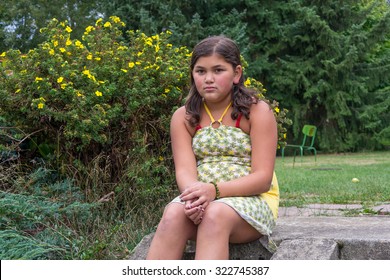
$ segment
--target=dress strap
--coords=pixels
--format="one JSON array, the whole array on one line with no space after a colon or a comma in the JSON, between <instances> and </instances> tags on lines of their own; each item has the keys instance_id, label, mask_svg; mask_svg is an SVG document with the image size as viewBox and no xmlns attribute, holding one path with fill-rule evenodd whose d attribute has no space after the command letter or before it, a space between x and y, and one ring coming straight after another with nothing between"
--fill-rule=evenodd
<instances>
[{"instance_id":1,"label":"dress strap","mask_svg":"<svg viewBox=\"0 0 390 280\"><path fill-rule=\"evenodd\" d=\"M195 128L195 132L201 129L202 128L200 124L198 124Z\"/></svg>"},{"instance_id":2,"label":"dress strap","mask_svg":"<svg viewBox=\"0 0 390 280\"><path fill-rule=\"evenodd\" d=\"M211 122L210 126L211 126L215 123L218 122L216 123L222 124L222 120L223 118L226 114L229 108L231 107L232 103L231 101L224 111L220 118L216 121L212 115L208 107L205 102L203 103L207 114L208 114L211 120Z\"/></svg>"},{"instance_id":3,"label":"dress strap","mask_svg":"<svg viewBox=\"0 0 390 280\"><path fill-rule=\"evenodd\" d=\"M240 122L242 117L242 113L240 113L237 118L235 126L236 128L240 128Z\"/></svg>"}]
</instances>

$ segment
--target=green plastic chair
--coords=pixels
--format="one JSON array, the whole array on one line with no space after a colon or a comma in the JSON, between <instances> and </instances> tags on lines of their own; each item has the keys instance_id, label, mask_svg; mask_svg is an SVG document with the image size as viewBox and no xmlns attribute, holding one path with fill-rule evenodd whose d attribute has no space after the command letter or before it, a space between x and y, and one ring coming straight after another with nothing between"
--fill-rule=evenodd
<instances>
[{"instance_id":1,"label":"green plastic chair","mask_svg":"<svg viewBox=\"0 0 390 280\"><path fill-rule=\"evenodd\" d=\"M315 146L314 148L314 143L317 130L317 127L313 125L304 125L302 129L303 136L303 140L301 145L296 145L288 144L284 147L283 147L281 151L282 157L282 161L284 158L284 150L287 148L293 148L294 150L294 165L295 163L296 151L299 150L301 158L301 163L302 161L302 157L304 153L304 150L313 151L315 158L315 163L316 161L316 156L317 152Z\"/></svg>"}]
</instances>

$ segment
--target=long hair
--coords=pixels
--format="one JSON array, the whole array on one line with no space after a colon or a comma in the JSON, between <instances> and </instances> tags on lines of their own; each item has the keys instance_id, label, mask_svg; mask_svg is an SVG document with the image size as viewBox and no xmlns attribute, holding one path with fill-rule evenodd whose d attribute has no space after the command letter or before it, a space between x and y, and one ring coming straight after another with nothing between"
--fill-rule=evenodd
<instances>
[{"instance_id":1,"label":"long hair","mask_svg":"<svg viewBox=\"0 0 390 280\"><path fill-rule=\"evenodd\" d=\"M234 41L224 36L213 36L205 39L200 42L194 47L191 59L190 67L191 73L191 86L185 103L186 113L188 117L189 124L194 127L198 125L200 121L200 114L202 103L202 98L196 88L192 72L197 61L201 57L217 54L223 57L227 63L231 64L234 70L239 65L241 65L241 58L239 49ZM241 114L249 120L250 107L253 103L257 103L258 99L256 96L256 91L245 87L244 82L244 75L242 74L238 83L233 85L232 92L232 106L233 110L230 117L235 120Z\"/></svg>"}]
</instances>

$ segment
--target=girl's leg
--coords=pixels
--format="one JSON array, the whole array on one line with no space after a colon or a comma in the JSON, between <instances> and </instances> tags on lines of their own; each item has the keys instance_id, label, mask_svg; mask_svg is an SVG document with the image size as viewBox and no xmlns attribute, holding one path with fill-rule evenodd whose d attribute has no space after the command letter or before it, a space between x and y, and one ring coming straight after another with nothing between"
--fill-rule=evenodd
<instances>
[{"instance_id":1,"label":"girl's leg","mask_svg":"<svg viewBox=\"0 0 390 280\"><path fill-rule=\"evenodd\" d=\"M147 259L163 259L167 260L172 259L181 259L188 239L193 239L196 235L196 227L191 220L188 219L184 212L184 205L177 203L171 203L166 208L162 218L158 226L154 237L148 252Z\"/></svg>"},{"instance_id":2,"label":"girl's leg","mask_svg":"<svg viewBox=\"0 0 390 280\"><path fill-rule=\"evenodd\" d=\"M205 211L202 222L198 226L196 242L196 259L229 259L229 242L234 243L243 243L252 241L261 237L261 234L256 230L237 214L237 212L229 206L223 203L215 202L209 205Z\"/></svg>"}]
</instances>

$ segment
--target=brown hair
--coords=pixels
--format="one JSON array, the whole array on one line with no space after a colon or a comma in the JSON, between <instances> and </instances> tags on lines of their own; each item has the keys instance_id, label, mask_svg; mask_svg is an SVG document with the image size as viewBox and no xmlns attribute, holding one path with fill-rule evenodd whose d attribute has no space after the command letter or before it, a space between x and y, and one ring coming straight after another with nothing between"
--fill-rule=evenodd
<instances>
[{"instance_id":1,"label":"brown hair","mask_svg":"<svg viewBox=\"0 0 390 280\"><path fill-rule=\"evenodd\" d=\"M191 87L185 103L186 112L189 117L188 120L191 126L195 127L200 121L200 113L202 102L202 98L196 88L194 80L192 75L192 71L197 61L201 57L217 54L223 57L227 63L231 64L234 70L239 65L241 65L241 55L238 47L234 41L224 36L213 36L205 39L200 42L194 47L191 59L190 67L191 73ZM249 118L250 108L251 104L259 102L256 96L256 91L245 87L244 82L244 75L242 74L238 83L233 85L232 92L232 106L233 110L231 115L232 119L237 119L239 114L243 114L248 120Z\"/></svg>"}]
</instances>

